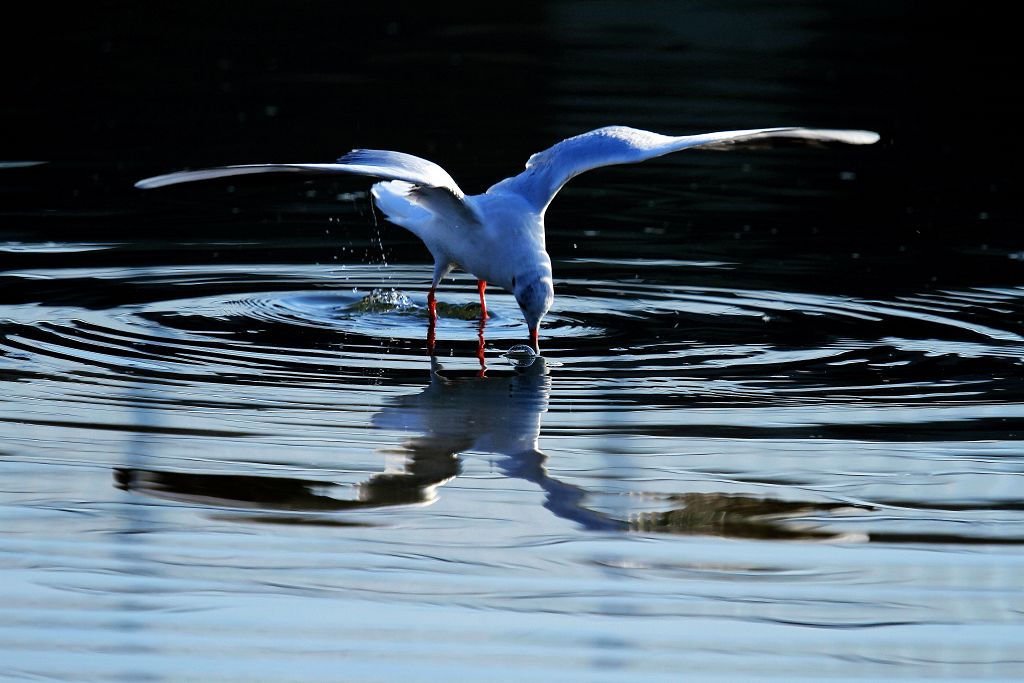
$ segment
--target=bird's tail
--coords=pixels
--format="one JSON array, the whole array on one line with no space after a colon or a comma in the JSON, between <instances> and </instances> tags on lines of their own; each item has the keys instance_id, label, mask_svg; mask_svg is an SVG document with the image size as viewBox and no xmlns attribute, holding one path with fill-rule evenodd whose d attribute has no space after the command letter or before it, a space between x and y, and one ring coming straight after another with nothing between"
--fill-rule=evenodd
<instances>
[{"instance_id":1,"label":"bird's tail","mask_svg":"<svg viewBox=\"0 0 1024 683\"><path fill-rule=\"evenodd\" d=\"M411 195L416 186L403 181L393 180L374 184L370 190L377 208L392 222L417 233L416 227L432 219L432 213L416 202L411 200Z\"/></svg>"},{"instance_id":2,"label":"bird's tail","mask_svg":"<svg viewBox=\"0 0 1024 683\"><path fill-rule=\"evenodd\" d=\"M384 213L388 220L411 231L422 239L435 221L440 220L453 227L466 226L477 223L478 219L474 211L460 198L454 196L448 189L423 186L399 180L392 180L374 184L371 190L376 206Z\"/></svg>"}]
</instances>

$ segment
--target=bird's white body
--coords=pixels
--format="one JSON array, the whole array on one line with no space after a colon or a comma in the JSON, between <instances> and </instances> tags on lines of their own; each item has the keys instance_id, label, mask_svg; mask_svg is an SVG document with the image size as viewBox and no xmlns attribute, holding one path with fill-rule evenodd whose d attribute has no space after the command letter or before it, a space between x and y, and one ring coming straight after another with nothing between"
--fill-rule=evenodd
<instances>
[{"instance_id":1,"label":"bird's white body","mask_svg":"<svg viewBox=\"0 0 1024 683\"><path fill-rule=\"evenodd\" d=\"M446 212L442 206L432 210L425 209L409 197L409 185L401 181L389 181L375 184L371 191L377 206L392 222L411 231L424 242L435 261L435 285L454 267L459 267L477 278L510 291L514 290L513 278L536 269L551 277L551 262L546 250L543 215L532 208L519 195L496 192L463 197L464 205L477 217L475 222L468 221L458 213Z\"/></svg>"},{"instance_id":2,"label":"bird's white body","mask_svg":"<svg viewBox=\"0 0 1024 683\"><path fill-rule=\"evenodd\" d=\"M266 172L351 173L386 179L371 188L375 203L390 221L411 231L423 241L435 260L432 291L451 269L458 266L481 281L481 304L485 283L492 283L515 294L535 344L540 321L554 300L551 261L545 246L544 214L552 198L567 181L585 171L604 166L633 163L693 147L720 147L777 138L816 143L874 144L880 136L872 131L816 129L795 127L753 129L674 137L621 126L609 126L567 139L529 158L525 172L495 184L483 194L466 196L449 174L437 164L405 153L380 150L354 150L333 164L263 164L221 167L168 174L139 181L135 186L146 189L196 180Z\"/></svg>"}]
</instances>

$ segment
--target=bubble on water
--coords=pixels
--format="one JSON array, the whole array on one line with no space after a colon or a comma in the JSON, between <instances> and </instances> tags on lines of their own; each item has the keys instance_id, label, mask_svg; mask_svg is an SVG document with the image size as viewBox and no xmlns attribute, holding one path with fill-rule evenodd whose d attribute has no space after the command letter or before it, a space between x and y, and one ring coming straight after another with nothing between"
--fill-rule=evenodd
<instances>
[{"instance_id":1,"label":"bubble on water","mask_svg":"<svg viewBox=\"0 0 1024 683\"><path fill-rule=\"evenodd\" d=\"M531 366L537 359L539 355L531 346L520 344L510 348L506 353L502 354L514 367L523 368Z\"/></svg>"}]
</instances>

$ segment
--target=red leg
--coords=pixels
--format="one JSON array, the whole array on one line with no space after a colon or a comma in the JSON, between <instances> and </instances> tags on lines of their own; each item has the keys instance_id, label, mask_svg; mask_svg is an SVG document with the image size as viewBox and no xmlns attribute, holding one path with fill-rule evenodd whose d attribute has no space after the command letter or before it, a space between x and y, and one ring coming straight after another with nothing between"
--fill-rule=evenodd
<instances>
[{"instance_id":1,"label":"red leg","mask_svg":"<svg viewBox=\"0 0 1024 683\"><path fill-rule=\"evenodd\" d=\"M478 342L477 357L480 364L479 377L484 377L487 369L486 362L484 329L486 324L485 319L481 319L479 323L478 332Z\"/></svg>"},{"instance_id":2,"label":"red leg","mask_svg":"<svg viewBox=\"0 0 1024 683\"><path fill-rule=\"evenodd\" d=\"M428 293L428 303L429 317L427 339L427 349L428 355L434 356L435 352L435 333L437 318L435 295L435 288L432 286Z\"/></svg>"},{"instance_id":3,"label":"red leg","mask_svg":"<svg viewBox=\"0 0 1024 683\"><path fill-rule=\"evenodd\" d=\"M487 286L487 282L483 280L478 280L478 289L482 313L481 312L481 317L485 319L489 318L485 297L485 291Z\"/></svg>"}]
</instances>

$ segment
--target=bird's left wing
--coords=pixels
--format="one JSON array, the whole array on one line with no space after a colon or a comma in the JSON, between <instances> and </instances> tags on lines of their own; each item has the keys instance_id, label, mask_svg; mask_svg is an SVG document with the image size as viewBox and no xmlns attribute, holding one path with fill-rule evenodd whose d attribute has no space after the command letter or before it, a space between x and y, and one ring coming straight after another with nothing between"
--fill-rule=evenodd
<instances>
[{"instance_id":1,"label":"bird's left wing","mask_svg":"<svg viewBox=\"0 0 1024 683\"><path fill-rule=\"evenodd\" d=\"M537 211L542 212L565 183L580 173L604 166L639 162L670 153L696 147L723 147L772 138L785 138L807 142L836 142L850 144L873 144L880 136L873 131L782 127L727 131L675 137L622 126L610 126L585 133L562 141L549 148L530 157L525 172L494 185L488 192L511 192L521 195Z\"/></svg>"}]
</instances>

